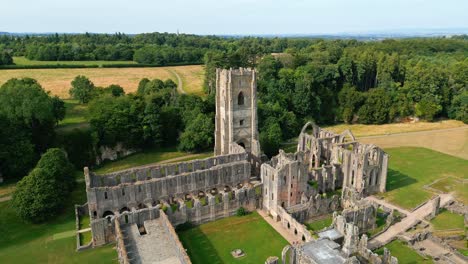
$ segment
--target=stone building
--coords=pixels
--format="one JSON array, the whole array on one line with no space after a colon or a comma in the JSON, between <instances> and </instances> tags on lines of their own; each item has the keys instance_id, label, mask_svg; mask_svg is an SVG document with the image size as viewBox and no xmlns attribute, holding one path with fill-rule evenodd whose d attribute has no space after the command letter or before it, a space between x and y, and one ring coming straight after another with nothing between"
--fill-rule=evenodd
<instances>
[{"instance_id":1,"label":"stone building","mask_svg":"<svg viewBox=\"0 0 468 264\"><path fill-rule=\"evenodd\" d=\"M249 211L262 209L268 212L288 230L298 238L298 243L291 247L291 256L301 256L307 260L308 247L318 247L335 254L336 249L335 241L315 240L303 224L310 217L333 212L344 208L340 220L366 231L375 221L375 209L360 202L361 198L372 193L385 191L388 155L376 146L357 143L351 132L336 134L322 129L311 123L306 124L300 134L296 153L288 154L283 151L269 161L262 163L257 127L256 70L242 69L217 70L215 134L215 157L171 164L142 166L103 175L97 175L84 167L87 198L87 203L75 210L81 214L90 214L93 247L116 242L120 263L191 263L174 230L174 226L185 223L200 224L234 215L241 206ZM346 250L341 250L337 259L349 261L346 254L360 248L356 246L357 237L350 240L345 238ZM341 228L331 232L346 237L347 232ZM277 263L278 259L270 258L267 263ZM326 263L322 262L290 262L295 263ZM310 126L312 134L307 133Z\"/></svg>"},{"instance_id":2,"label":"stone building","mask_svg":"<svg viewBox=\"0 0 468 264\"><path fill-rule=\"evenodd\" d=\"M257 126L257 109L256 86L256 70L240 68L241 69L217 69L216 74L216 95L215 140L215 155L224 155L230 153L230 148L232 143L236 143L246 149L246 151L258 157L260 156L260 148L258 131Z\"/></svg>"}]
</instances>

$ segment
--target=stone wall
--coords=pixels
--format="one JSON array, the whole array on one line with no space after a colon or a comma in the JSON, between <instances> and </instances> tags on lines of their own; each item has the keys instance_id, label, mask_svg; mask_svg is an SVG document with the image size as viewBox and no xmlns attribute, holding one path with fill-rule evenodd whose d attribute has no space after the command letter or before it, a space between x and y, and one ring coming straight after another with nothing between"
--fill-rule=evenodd
<instances>
[{"instance_id":1,"label":"stone wall","mask_svg":"<svg viewBox=\"0 0 468 264\"><path fill-rule=\"evenodd\" d=\"M249 184L240 188L230 191L222 191L215 195L208 193L205 198L207 201L206 205L202 205L199 198L194 198L193 207L189 208L184 200L178 200L178 208L174 213L172 210L168 210L168 217L173 225L177 225L189 222L195 224L201 224L213 221L235 215L237 211L240 207L244 207L247 210L252 211L262 207L262 198L261 194L262 186L261 182L254 184Z\"/></svg>"},{"instance_id":2,"label":"stone wall","mask_svg":"<svg viewBox=\"0 0 468 264\"><path fill-rule=\"evenodd\" d=\"M165 213L161 211L160 213L160 217L162 221L163 225L166 230L169 235L170 233L170 241L168 241L176 250L178 258L182 264L191 264L191 261L177 235L174 228Z\"/></svg>"},{"instance_id":3,"label":"stone wall","mask_svg":"<svg viewBox=\"0 0 468 264\"><path fill-rule=\"evenodd\" d=\"M129 260L127 251L125 245L124 240L120 226L120 222L119 221L116 217L114 227L115 225L116 243L116 248L118 256L119 263L122 264L130 264L130 260Z\"/></svg>"},{"instance_id":4,"label":"stone wall","mask_svg":"<svg viewBox=\"0 0 468 264\"><path fill-rule=\"evenodd\" d=\"M281 207L278 207L276 211L277 212L272 212L272 214L273 218L277 220L275 221L280 221L283 227L289 232L297 238L297 242L307 242L313 240L313 237L312 237L310 232L305 225L304 225L298 221L291 215L285 210Z\"/></svg>"},{"instance_id":5,"label":"stone wall","mask_svg":"<svg viewBox=\"0 0 468 264\"><path fill-rule=\"evenodd\" d=\"M134 169L106 175L96 175L85 168L85 176L87 187L87 196L90 213L93 219L103 217L107 214L114 214L135 209L153 206L168 201L172 204L177 198L182 199L187 195L197 196L199 192L208 192L219 189L223 191L227 186L233 188L248 184L251 174L251 165L247 159L249 155L242 153L195 161L161 166L156 166Z\"/></svg>"}]
</instances>

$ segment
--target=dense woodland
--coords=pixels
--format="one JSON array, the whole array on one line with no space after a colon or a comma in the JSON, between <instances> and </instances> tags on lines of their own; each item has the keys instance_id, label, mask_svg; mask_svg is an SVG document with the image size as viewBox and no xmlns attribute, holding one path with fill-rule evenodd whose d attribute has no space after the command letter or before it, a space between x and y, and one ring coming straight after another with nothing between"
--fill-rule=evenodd
<instances>
[{"instance_id":1,"label":"dense woodland","mask_svg":"<svg viewBox=\"0 0 468 264\"><path fill-rule=\"evenodd\" d=\"M14 37L0 36L0 63L12 64L11 56L24 56L36 60L134 60L140 63L162 65L173 63L204 63L206 98L177 93L176 84L171 80L141 80L136 94L126 94L121 86L97 87L85 76L78 76L71 82L70 96L88 105L90 128L57 133L56 126L65 116L64 102L44 91L39 83L32 79L12 79L0 87L0 172L6 178L21 177L30 173L22 184L33 189L42 177L56 177L45 173L39 164L31 170L42 155L52 148L61 148L68 153L64 158L62 152L55 150L42 158L57 167L63 167L70 162L78 169L95 163L101 145L112 147L120 143L126 148L141 149L176 145L181 151L196 152L213 148L214 137L215 68L256 67L258 71L258 103L260 140L263 151L268 155L276 154L282 142L295 137L303 124L311 119L319 124L350 123L379 124L404 121L415 117L429 121L441 118L459 119L468 124L468 41L466 36L447 38L425 38L373 41L271 38L223 38L219 37L152 33L133 36L85 34L81 35L59 35ZM28 204L25 197L17 199L17 205Z\"/></svg>"}]
</instances>

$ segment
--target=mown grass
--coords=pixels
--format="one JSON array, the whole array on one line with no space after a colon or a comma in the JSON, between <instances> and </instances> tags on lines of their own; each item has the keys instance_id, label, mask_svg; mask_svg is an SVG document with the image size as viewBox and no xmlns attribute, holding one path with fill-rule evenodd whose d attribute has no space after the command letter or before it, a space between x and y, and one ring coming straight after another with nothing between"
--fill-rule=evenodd
<instances>
[{"instance_id":1,"label":"mown grass","mask_svg":"<svg viewBox=\"0 0 468 264\"><path fill-rule=\"evenodd\" d=\"M85 188L84 182L79 182L68 201L61 214L47 222L40 224L25 223L17 216L14 209L9 201L0 203L0 258L2 263L111 263L117 263L117 255L112 245L101 247L80 252L76 252L75 220L74 207L75 204L82 204L86 201ZM61 233L68 235L60 236Z\"/></svg>"},{"instance_id":2,"label":"mown grass","mask_svg":"<svg viewBox=\"0 0 468 264\"><path fill-rule=\"evenodd\" d=\"M148 150L130 155L121 159L114 161L110 162L106 162L102 165L93 170L99 174L104 174L117 171L123 170L137 166L147 165L149 164L163 162L166 160L178 159L173 162L177 162L205 158L213 155L210 153L191 154L179 151L174 147L170 148L163 148Z\"/></svg>"},{"instance_id":3,"label":"mown grass","mask_svg":"<svg viewBox=\"0 0 468 264\"><path fill-rule=\"evenodd\" d=\"M317 232L325 228L330 226L332 224L333 218L332 220L332 215L329 215L325 218L321 219L311 222L305 224L307 228L307 229L312 231Z\"/></svg>"},{"instance_id":4,"label":"mown grass","mask_svg":"<svg viewBox=\"0 0 468 264\"><path fill-rule=\"evenodd\" d=\"M132 61L42 61L30 60L24 57L20 56L16 56L14 57L13 58L13 62L17 65L71 65L85 65L87 66L92 65L96 65L100 66L104 65L125 64L137 64L136 62Z\"/></svg>"},{"instance_id":5,"label":"mown grass","mask_svg":"<svg viewBox=\"0 0 468 264\"><path fill-rule=\"evenodd\" d=\"M468 161L445 154L424 148L408 147L403 147L399 148L394 148L386 149L386 152L390 155L386 191L383 195L387 201L409 209L413 208L432 197L432 193L423 187L430 184L436 180L447 177L454 177L460 179L464 179L468 178L467 170L468 172Z\"/></svg>"},{"instance_id":6,"label":"mown grass","mask_svg":"<svg viewBox=\"0 0 468 264\"><path fill-rule=\"evenodd\" d=\"M269 256L281 256L282 248L289 243L269 225L256 211L245 216L235 216L183 230L178 231L179 236L191 259L194 264L203 264L208 263L212 264L219 263L251 263L253 264L264 263ZM242 249L246 255L243 257L236 259L229 253L235 249Z\"/></svg>"},{"instance_id":7,"label":"mown grass","mask_svg":"<svg viewBox=\"0 0 468 264\"><path fill-rule=\"evenodd\" d=\"M390 250L392 256L394 256L397 258L399 263L412 264L429 263L433 263L431 259L429 258L425 258L420 255L411 248L406 245L402 242L398 240L396 240L384 246L389 250ZM383 248L379 248L381 249L376 250L376 254L383 255Z\"/></svg>"},{"instance_id":8,"label":"mown grass","mask_svg":"<svg viewBox=\"0 0 468 264\"><path fill-rule=\"evenodd\" d=\"M456 214L449 211L445 209L441 209L441 211L435 218L431 220L431 223L434 229L438 231L442 230L459 229L463 231L464 227L465 229L464 222L464 217L461 215Z\"/></svg>"}]
</instances>

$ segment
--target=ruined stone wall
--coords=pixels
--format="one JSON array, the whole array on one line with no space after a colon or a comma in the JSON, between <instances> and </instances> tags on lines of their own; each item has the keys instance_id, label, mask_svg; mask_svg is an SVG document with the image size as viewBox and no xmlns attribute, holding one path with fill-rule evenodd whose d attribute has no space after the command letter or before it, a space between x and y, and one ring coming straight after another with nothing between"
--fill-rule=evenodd
<instances>
[{"instance_id":1,"label":"ruined stone wall","mask_svg":"<svg viewBox=\"0 0 468 264\"><path fill-rule=\"evenodd\" d=\"M169 235L169 241L168 241L176 251L177 256L180 261L180 263L185 264L190 264L192 263L185 249L179 239L177 234L176 234L175 230L165 213L161 211L160 214L161 221L163 226L166 230Z\"/></svg>"},{"instance_id":2,"label":"ruined stone wall","mask_svg":"<svg viewBox=\"0 0 468 264\"><path fill-rule=\"evenodd\" d=\"M114 224L115 228L116 240L116 250L118 255L118 259L120 264L129 264L130 262L127 251L125 246L124 239L118 218L116 218Z\"/></svg>"},{"instance_id":3,"label":"ruined stone wall","mask_svg":"<svg viewBox=\"0 0 468 264\"><path fill-rule=\"evenodd\" d=\"M373 145L363 144L356 142L354 137L350 131L346 131L340 134L336 134L332 132L324 130L312 123L307 123L303 128L299 136L297 151L306 153L304 161L307 165L317 181L322 192L339 188L348 187L353 187L358 191L367 195L385 191L388 162L388 155L381 149ZM312 131L309 135L307 129L312 126Z\"/></svg>"},{"instance_id":4,"label":"ruined stone wall","mask_svg":"<svg viewBox=\"0 0 468 264\"><path fill-rule=\"evenodd\" d=\"M330 197L327 197L316 193L308 197L304 197L303 203L287 208L287 211L296 219L300 222L303 223L312 218L322 215L329 214L336 211L340 209L340 198L337 194Z\"/></svg>"},{"instance_id":5,"label":"ruined stone wall","mask_svg":"<svg viewBox=\"0 0 468 264\"><path fill-rule=\"evenodd\" d=\"M310 232L305 225L301 223L298 221L284 209L282 207L278 207L276 211L272 215L276 220L281 222L282 226L289 232L297 238L297 242L307 242L313 240L313 239Z\"/></svg>"},{"instance_id":6,"label":"ruined stone wall","mask_svg":"<svg viewBox=\"0 0 468 264\"><path fill-rule=\"evenodd\" d=\"M102 217L106 214L127 211L137 208L142 208L161 203L162 199L172 203L174 199L181 198L189 194L196 196L200 191L208 192L214 189L222 189L228 186L236 186L249 183L251 172L250 164L246 159L249 155L242 153L191 162L135 169L107 175L96 175L85 170L85 175L87 186L87 195L90 214L94 219ZM200 170L200 164L204 164L208 169ZM182 171L184 173L175 174Z\"/></svg>"},{"instance_id":7,"label":"ruined stone wall","mask_svg":"<svg viewBox=\"0 0 468 264\"><path fill-rule=\"evenodd\" d=\"M240 207L244 207L247 210L252 211L261 208L262 202L262 183L257 183L254 185L249 185L230 191L220 191L219 194L213 195L208 193L206 198L207 202L204 206L199 199L194 198L193 208L189 208L183 200L178 200L178 209L175 211L168 210L167 213L170 220L173 225L177 225L189 222L195 224L201 224L213 221L235 215L237 211Z\"/></svg>"}]
</instances>

